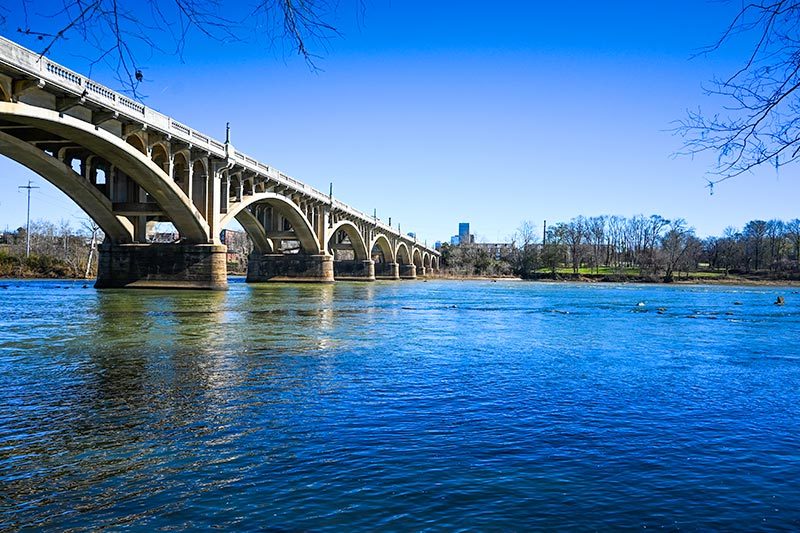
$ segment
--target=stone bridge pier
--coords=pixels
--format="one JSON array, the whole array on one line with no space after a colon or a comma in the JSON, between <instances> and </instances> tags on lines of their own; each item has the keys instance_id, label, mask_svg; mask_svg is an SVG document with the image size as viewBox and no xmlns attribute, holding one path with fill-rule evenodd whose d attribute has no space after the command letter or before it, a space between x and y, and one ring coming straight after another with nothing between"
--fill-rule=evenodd
<instances>
[{"instance_id":1,"label":"stone bridge pier","mask_svg":"<svg viewBox=\"0 0 800 533\"><path fill-rule=\"evenodd\" d=\"M226 249L225 245L207 244L200 245L178 244L116 244L105 242L99 248L98 276L95 284L95 288L165 288L221 290L227 288L227 276Z\"/></svg>"},{"instance_id":2,"label":"stone bridge pier","mask_svg":"<svg viewBox=\"0 0 800 533\"><path fill-rule=\"evenodd\" d=\"M398 263L390 262L392 263L375 263L375 275L376 279L383 280L396 280L400 279L399 268L400 267Z\"/></svg>"}]
</instances>

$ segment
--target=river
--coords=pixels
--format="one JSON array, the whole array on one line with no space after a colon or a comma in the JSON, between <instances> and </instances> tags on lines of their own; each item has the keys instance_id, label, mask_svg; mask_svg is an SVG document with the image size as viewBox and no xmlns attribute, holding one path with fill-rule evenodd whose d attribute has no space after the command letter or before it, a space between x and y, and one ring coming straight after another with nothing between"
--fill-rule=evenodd
<instances>
[{"instance_id":1,"label":"river","mask_svg":"<svg viewBox=\"0 0 800 533\"><path fill-rule=\"evenodd\" d=\"M31 528L237 529L316 530L475 530L664 528L668 529L800 529L800 296L794 288L435 281L250 286L234 279L228 292L97 291L81 282L1 280L0 286L0 530ZM785 306L773 305L778 295L786 297Z\"/></svg>"}]
</instances>

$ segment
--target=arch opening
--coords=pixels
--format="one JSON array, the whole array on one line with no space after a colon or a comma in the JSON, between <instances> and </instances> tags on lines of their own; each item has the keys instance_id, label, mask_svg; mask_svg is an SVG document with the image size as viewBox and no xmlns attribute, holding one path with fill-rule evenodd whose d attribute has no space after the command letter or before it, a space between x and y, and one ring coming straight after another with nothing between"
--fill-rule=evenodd
<instances>
[{"instance_id":1,"label":"arch opening","mask_svg":"<svg viewBox=\"0 0 800 533\"><path fill-rule=\"evenodd\" d=\"M169 158L166 150L162 144L158 144L153 147L151 158L156 165L163 171L169 176Z\"/></svg>"},{"instance_id":2,"label":"arch opening","mask_svg":"<svg viewBox=\"0 0 800 533\"><path fill-rule=\"evenodd\" d=\"M189 190L188 186L189 166L185 155L181 153L174 155L173 164L173 181L180 187L184 194L188 196Z\"/></svg>"},{"instance_id":3,"label":"arch opening","mask_svg":"<svg viewBox=\"0 0 800 533\"><path fill-rule=\"evenodd\" d=\"M109 240L118 243L127 243L133 241L133 228L129 221L114 214L111 201L96 187L86 180L69 165L61 161L53 155L47 153L24 141L4 132L0 132L0 154L31 170L53 185L79 206L103 231Z\"/></svg>"},{"instance_id":4,"label":"arch opening","mask_svg":"<svg viewBox=\"0 0 800 533\"><path fill-rule=\"evenodd\" d=\"M365 261L370 259L367 251L365 242L358 229L354 224L348 221L341 221L333 229L332 234L327 243L327 248L330 254L334 256L334 261L340 261L344 260L353 261Z\"/></svg>"},{"instance_id":5,"label":"arch opening","mask_svg":"<svg viewBox=\"0 0 800 533\"><path fill-rule=\"evenodd\" d=\"M413 263L418 269L423 267L423 264L422 255L419 249L415 247L412 253L412 259Z\"/></svg>"},{"instance_id":6,"label":"arch opening","mask_svg":"<svg viewBox=\"0 0 800 533\"><path fill-rule=\"evenodd\" d=\"M125 140L128 144L132 146L141 153L146 155L147 152L143 141L139 136L135 134L130 134Z\"/></svg>"},{"instance_id":7,"label":"arch opening","mask_svg":"<svg viewBox=\"0 0 800 533\"><path fill-rule=\"evenodd\" d=\"M48 139L64 139L87 153L103 158L113 166L111 198L116 202L156 202L160 209L180 230L182 239L187 243L209 243L210 239L208 224L178 187L158 168L142 149L144 145L136 135L125 138L68 114L60 114L54 110L10 102L0 102L0 120L23 126L21 130L14 130L14 136L25 143L24 131L33 132ZM55 151L51 145L41 144L51 154ZM137 234L143 233L137 225ZM87 175L84 182L90 183ZM75 173L69 168L70 175Z\"/></svg>"},{"instance_id":8,"label":"arch opening","mask_svg":"<svg viewBox=\"0 0 800 533\"><path fill-rule=\"evenodd\" d=\"M413 264L411 258L408 248L406 244L401 242L398 245L396 253L397 262L401 265L409 265Z\"/></svg>"},{"instance_id":9,"label":"arch opening","mask_svg":"<svg viewBox=\"0 0 800 533\"><path fill-rule=\"evenodd\" d=\"M376 264L382 264L395 263L395 256L392 250L392 248L386 236L381 234L374 239L371 249L371 257Z\"/></svg>"},{"instance_id":10,"label":"arch opening","mask_svg":"<svg viewBox=\"0 0 800 533\"><path fill-rule=\"evenodd\" d=\"M319 255L323 253L323 249L320 245L310 223L297 205L285 198L274 193L261 193L251 197L244 201L231 205L221 221L222 228L234 218L241 222L239 214L247 209L264 231L264 236L271 244L271 253ZM243 225L247 232L253 236L248 227Z\"/></svg>"}]
</instances>

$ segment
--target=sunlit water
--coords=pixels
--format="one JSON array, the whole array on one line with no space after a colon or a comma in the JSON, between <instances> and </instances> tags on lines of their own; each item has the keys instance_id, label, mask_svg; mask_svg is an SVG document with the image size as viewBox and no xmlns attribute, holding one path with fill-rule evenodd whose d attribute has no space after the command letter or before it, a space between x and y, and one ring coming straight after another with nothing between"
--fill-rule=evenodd
<instances>
[{"instance_id":1,"label":"sunlit water","mask_svg":"<svg viewBox=\"0 0 800 533\"><path fill-rule=\"evenodd\" d=\"M250 286L235 281L226 293L190 292L98 291L74 282L0 281L0 441L0 530L28 527L91 529L128 526L143 530L202 528L304 530L341 529L439 530L664 528L668 529L800 529L800 294L790 288L557 284L510 282L404 282L363 284ZM786 296L785 307L772 305L778 295Z\"/></svg>"}]
</instances>

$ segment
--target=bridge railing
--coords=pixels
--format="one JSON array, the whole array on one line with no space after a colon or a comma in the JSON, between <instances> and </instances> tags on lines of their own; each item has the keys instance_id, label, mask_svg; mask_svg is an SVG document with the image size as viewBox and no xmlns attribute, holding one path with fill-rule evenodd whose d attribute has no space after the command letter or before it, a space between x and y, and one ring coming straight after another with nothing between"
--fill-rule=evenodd
<instances>
[{"instance_id":1,"label":"bridge railing","mask_svg":"<svg viewBox=\"0 0 800 533\"><path fill-rule=\"evenodd\" d=\"M41 80L77 97L82 97L107 109L134 120L193 145L202 147L218 157L225 157L225 145L167 116L107 87L0 36L0 61L5 64L30 76Z\"/></svg>"},{"instance_id":2,"label":"bridge railing","mask_svg":"<svg viewBox=\"0 0 800 533\"><path fill-rule=\"evenodd\" d=\"M224 159L233 159L237 164L324 203L332 201L329 196L302 182L239 151L231 150L223 143L111 89L0 36L0 62L31 77L41 80L77 97L81 97L103 107L169 135L190 145L201 147L214 156ZM417 239L401 234L398 230L339 201L334 199L331 206L349 215L375 225L384 232L411 242Z\"/></svg>"}]
</instances>

